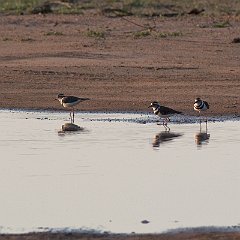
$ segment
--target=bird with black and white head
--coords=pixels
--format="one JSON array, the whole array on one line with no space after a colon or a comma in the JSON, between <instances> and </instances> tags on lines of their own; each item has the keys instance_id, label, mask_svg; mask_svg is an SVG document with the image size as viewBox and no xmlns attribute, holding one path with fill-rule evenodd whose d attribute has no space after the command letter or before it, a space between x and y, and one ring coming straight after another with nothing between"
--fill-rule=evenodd
<instances>
[{"instance_id":1,"label":"bird with black and white head","mask_svg":"<svg viewBox=\"0 0 240 240\"><path fill-rule=\"evenodd\" d=\"M164 125L165 129L170 130L170 129L167 125L167 124L170 120L170 117L177 114L182 114L182 112L175 110L171 108L165 106L161 106L158 101L152 101L149 107L150 109L151 107L154 113L154 114L164 119L163 123L163 127Z\"/></svg>"},{"instance_id":2,"label":"bird with black and white head","mask_svg":"<svg viewBox=\"0 0 240 240\"><path fill-rule=\"evenodd\" d=\"M201 113L209 109L209 105L208 102L202 100L201 98L197 97L195 100L193 108L195 108L193 109L199 113L199 118L201 114ZM206 118L206 124L207 122L207 116ZM201 124L201 120L200 118L200 122Z\"/></svg>"}]
</instances>

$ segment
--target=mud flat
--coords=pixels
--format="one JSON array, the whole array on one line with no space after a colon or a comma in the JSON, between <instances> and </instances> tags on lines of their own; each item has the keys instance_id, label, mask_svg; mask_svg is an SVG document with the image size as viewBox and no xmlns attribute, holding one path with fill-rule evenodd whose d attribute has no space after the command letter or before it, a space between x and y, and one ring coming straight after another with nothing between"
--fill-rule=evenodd
<instances>
[{"instance_id":1,"label":"mud flat","mask_svg":"<svg viewBox=\"0 0 240 240\"><path fill-rule=\"evenodd\" d=\"M151 101L156 100L163 104L192 115L193 101L198 95L210 103L209 115L239 115L240 109L240 85L239 74L240 50L239 43L232 43L234 38L239 37L240 27L239 17L212 17L203 15L195 16L190 15L174 18L143 18L135 16L127 16L127 21L122 18L112 18L90 12L83 15L33 15L13 16L5 15L1 16L0 27L1 34L0 79L0 108L57 109L62 108L54 99L58 93L62 93L91 98L91 100L78 107L79 110L110 111L148 111L147 107ZM140 26L155 26L155 31L144 34L145 28Z\"/></svg>"},{"instance_id":2,"label":"mud flat","mask_svg":"<svg viewBox=\"0 0 240 240\"><path fill-rule=\"evenodd\" d=\"M14 234L0 235L0 240L15 240L19 239L28 240L43 240L47 239L56 240L87 240L91 239L100 240L145 240L220 240L224 239L229 240L240 240L240 235L239 230L232 228L199 228L197 229L182 229L176 230L161 234L119 234L88 232L83 233L71 232L46 232L38 233L18 234Z\"/></svg>"}]
</instances>

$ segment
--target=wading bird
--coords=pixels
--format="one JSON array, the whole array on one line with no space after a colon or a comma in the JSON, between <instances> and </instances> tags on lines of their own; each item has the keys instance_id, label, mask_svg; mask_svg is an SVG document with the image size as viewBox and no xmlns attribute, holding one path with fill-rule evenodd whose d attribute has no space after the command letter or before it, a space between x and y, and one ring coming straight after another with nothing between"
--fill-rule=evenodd
<instances>
[{"instance_id":1,"label":"wading bird","mask_svg":"<svg viewBox=\"0 0 240 240\"><path fill-rule=\"evenodd\" d=\"M199 118L201 113L203 111L205 111L209 109L209 105L208 102L204 101L199 98L196 98L194 104L194 110L198 112L199 114ZM206 124L207 122L207 116L206 118ZM201 124L201 120L200 118L200 122Z\"/></svg>"},{"instance_id":2,"label":"wading bird","mask_svg":"<svg viewBox=\"0 0 240 240\"><path fill-rule=\"evenodd\" d=\"M70 115L71 122L75 123L74 122L74 106L75 106L81 102L88 100L91 100L88 98L81 98L74 96L65 96L65 95L61 93L62 94L58 94L57 98L63 107L67 108L71 108Z\"/></svg>"},{"instance_id":3,"label":"wading bird","mask_svg":"<svg viewBox=\"0 0 240 240\"><path fill-rule=\"evenodd\" d=\"M153 110L154 114L162 118L164 118L163 125L166 128L164 129L170 130L170 129L167 125L167 124L170 120L169 117L176 114L180 114L183 112L177 111L168 107L162 106L157 102L155 101L150 104L149 108L151 107Z\"/></svg>"}]
</instances>

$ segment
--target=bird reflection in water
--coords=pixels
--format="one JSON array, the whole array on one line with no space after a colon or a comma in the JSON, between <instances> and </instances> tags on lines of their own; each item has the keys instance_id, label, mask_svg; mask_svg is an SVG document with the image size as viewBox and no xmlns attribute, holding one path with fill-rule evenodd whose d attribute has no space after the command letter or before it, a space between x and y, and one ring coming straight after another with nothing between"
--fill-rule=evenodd
<instances>
[{"instance_id":1,"label":"bird reflection in water","mask_svg":"<svg viewBox=\"0 0 240 240\"><path fill-rule=\"evenodd\" d=\"M199 132L195 134L195 143L196 143L198 147L200 147L204 144L208 144L209 142L210 134L208 132L207 123L205 129L206 130L202 130L202 126L200 121L200 130Z\"/></svg>"},{"instance_id":2,"label":"bird reflection in water","mask_svg":"<svg viewBox=\"0 0 240 240\"><path fill-rule=\"evenodd\" d=\"M176 133L168 131L163 131L158 134L157 134L153 140L152 144L153 148L159 148L161 144L171 141L176 138L183 136L184 135L180 133Z\"/></svg>"},{"instance_id":3,"label":"bird reflection in water","mask_svg":"<svg viewBox=\"0 0 240 240\"><path fill-rule=\"evenodd\" d=\"M59 131L58 132L59 135L62 135L63 133L63 135L67 132L77 132L82 131L85 129L73 123L65 123L65 124L61 126L61 130Z\"/></svg>"}]
</instances>

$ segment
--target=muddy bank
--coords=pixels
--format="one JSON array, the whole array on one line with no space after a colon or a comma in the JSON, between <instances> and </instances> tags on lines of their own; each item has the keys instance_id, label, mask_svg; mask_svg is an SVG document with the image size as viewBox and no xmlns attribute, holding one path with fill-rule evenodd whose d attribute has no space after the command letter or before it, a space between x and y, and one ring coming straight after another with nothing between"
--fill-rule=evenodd
<instances>
[{"instance_id":1,"label":"muddy bank","mask_svg":"<svg viewBox=\"0 0 240 240\"><path fill-rule=\"evenodd\" d=\"M220 240L224 239L229 240L240 240L240 233L218 232L207 233L189 232L183 232L185 233L159 234L145 234L141 235L137 234L126 235L122 234L93 234L63 233L33 233L18 235L0 235L0 240L15 240L19 239L28 240L43 240L47 239L56 240L85 240L89 239L102 240L141 240L214 240Z\"/></svg>"},{"instance_id":2,"label":"muddy bank","mask_svg":"<svg viewBox=\"0 0 240 240\"><path fill-rule=\"evenodd\" d=\"M129 15L127 19L142 26L138 26L121 18L111 18L98 14L88 13L83 15L49 15L1 16L0 27L1 34L0 55L0 91L1 95L0 108L57 109L61 109L60 103L54 100L58 93L62 93L91 98L91 101L82 103L77 109L82 110L113 111L148 111L149 102L157 100L164 105L174 108L189 114L193 114L193 101L196 96L200 96L210 103L209 115L219 115L239 114L240 68L240 44L231 42L234 38L239 37L240 25L239 19L232 17L228 19L229 25L222 27L216 27L216 23L227 21L224 17L214 18L202 15L196 16L191 15L173 18L141 18ZM147 26L155 25L155 30L146 34Z\"/></svg>"}]
</instances>

